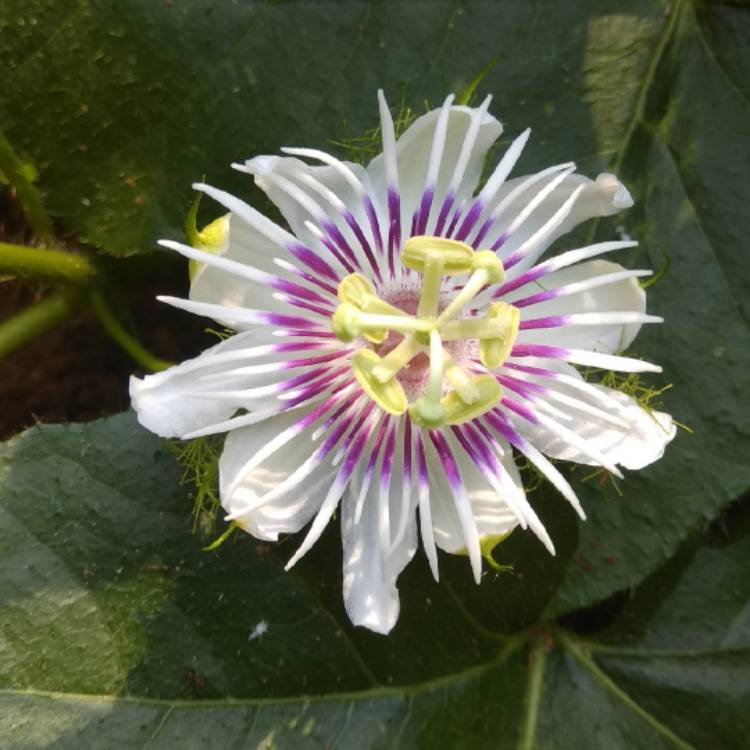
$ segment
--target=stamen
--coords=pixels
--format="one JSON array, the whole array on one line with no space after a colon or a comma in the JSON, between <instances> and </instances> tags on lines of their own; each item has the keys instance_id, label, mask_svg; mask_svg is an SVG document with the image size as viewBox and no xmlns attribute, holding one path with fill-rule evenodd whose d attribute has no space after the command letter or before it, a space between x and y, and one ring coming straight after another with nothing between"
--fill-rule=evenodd
<instances>
[{"instance_id":1,"label":"stamen","mask_svg":"<svg viewBox=\"0 0 750 750\"><path fill-rule=\"evenodd\" d=\"M403 311L378 297L370 282L361 274L355 273L347 276L339 283L337 294L340 301L350 303L364 312L392 315L406 315Z\"/></svg>"},{"instance_id":2,"label":"stamen","mask_svg":"<svg viewBox=\"0 0 750 750\"><path fill-rule=\"evenodd\" d=\"M479 292L485 286L489 283L499 283L504 277L503 265L499 258L491 250L483 250L473 254L472 267L473 273L463 288L442 312L435 323L439 326L449 321L465 307Z\"/></svg>"},{"instance_id":3,"label":"stamen","mask_svg":"<svg viewBox=\"0 0 750 750\"><path fill-rule=\"evenodd\" d=\"M402 332L430 332L434 327L434 323L430 321L417 319L407 315L389 315L365 313L349 303L342 303L336 310L331 320L332 330L339 339L345 342L351 341L367 332L383 337L377 343L385 339L386 329Z\"/></svg>"},{"instance_id":4,"label":"stamen","mask_svg":"<svg viewBox=\"0 0 750 750\"><path fill-rule=\"evenodd\" d=\"M451 322L441 328L441 335L444 341L457 341L471 339L480 339L493 338L502 333L502 327L500 322L496 320L491 320L486 317L482 318L464 319Z\"/></svg>"},{"instance_id":5,"label":"stamen","mask_svg":"<svg viewBox=\"0 0 750 750\"><path fill-rule=\"evenodd\" d=\"M520 323L520 310L514 306L503 302L491 304L487 317L488 322L495 323L500 330L497 336L480 339L480 361L489 369L494 369L503 364L510 354L519 331Z\"/></svg>"},{"instance_id":6,"label":"stamen","mask_svg":"<svg viewBox=\"0 0 750 750\"><path fill-rule=\"evenodd\" d=\"M430 257L425 262L422 288L417 311L417 316L421 318L432 317L436 316L439 308L440 290L444 269L444 264L442 259L438 257Z\"/></svg>"},{"instance_id":7,"label":"stamen","mask_svg":"<svg viewBox=\"0 0 750 750\"><path fill-rule=\"evenodd\" d=\"M440 259L443 264L443 275L458 275L469 273L473 268L474 250L468 245L462 242L445 238L419 235L412 237L404 243L401 258L402 262L406 267L425 274L425 265L429 259Z\"/></svg>"},{"instance_id":8,"label":"stamen","mask_svg":"<svg viewBox=\"0 0 750 750\"><path fill-rule=\"evenodd\" d=\"M459 365L453 359L448 352L444 350L443 353L445 360L444 374L446 379L451 383L462 400L466 403L473 403L479 399L480 395L475 385L471 376Z\"/></svg>"},{"instance_id":9,"label":"stamen","mask_svg":"<svg viewBox=\"0 0 750 750\"><path fill-rule=\"evenodd\" d=\"M502 387L491 374L474 376L472 383L478 394L477 398L470 403L463 400L457 391L451 392L441 401L445 411L445 424L456 425L475 419L496 406L502 397Z\"/></svg>"},{"instance_id":10,"label":"stamen","mask_svg":"<svg viewBox=\"0 0 750 750\"><path fill-rule=\"evenodd\" d=\"M379 298L368 280L360 274L354 273L347 276L341 281L338 287L337 295L341 302L349 304L364 312L377 314L396 315L404 315L403 311ZM363 332L364 337L373 343L382 343L387 336L388 331L384 329L376 329L378 330Z\"/></svg>"},{"instance_id":11,"label":"stamen","mask_svg":"<svg viewBox=\"0 0 750 750\"><path fill-rule=\"evenodd\" d=\"M520 323L520 311L514 306L500 301L490 306L488 313L483 319L467 319L452 322L441 328L441 335L445 341L451 341L473 339L478 339L480 346L480 362L489 369L495 369L504 363L510 355L516 340Z\"/></svg>"},{"instance_id":12,"label":"stamen","mask_svg":"<svg viewBox=\"0 0 750 750\"><path fill-rule=\"evenodd\" d=\"M444 368L444 351L439 332L433 329L430 333L430 348L429 355L430 363L428 384L423 395L414 402L409 409L410 414L413 420L417 425L428 428L438 427L445 423L445 408L441 402Z\"/></svg>"},{"instance_id":13,"label":"stamen","mask_svg":"<svg viewBox=\"0 0 750 750\"><path fill-rule=\"evenodd\" d=\"M484 286L502 281L504 273L502 261L490 250L475 251L465 243L445 238L419 235L407 240L402 251L402 261L407 268L423 274L423 283L416 316L410 315L379 298L368 279L357 273L350 274L339 283L337 295L341 302L331 318L332 333L342 341L349 342L362 335L374 344L383 344L390 331L404 334L403 339L382 358L372 349L359 349L351 359L356 378L365 392L389 414L399 415L408 410L416 426L432 429L448 424L459 424L494 407L502 396L502 387L490 376L471 376L443 347L442 329L445 325L446 340L479 339L482 364L497 368L510 354L518 332L519 310L503 302L492 305L486 319L449 322ZM426 389L410 406L402 386L395 377L427 346L429 358ZM450 304L438 315L442 276L471 274L467 283ZM444 381L453 389L444 395Z\"/></svg>"},{"instance_id":14,"label":"stamen","mask_svg":"<svg viewBox=\"0 0 750 750\"><path fill-rule=\"evenodd\" d=\"M382 409L390 414L399 415L404 413L408 407L408 401L402 386L397 379L392 378L383 383L374 377L373 370L382 361L374 351L367 349L360 349L352 356L352 365L356 379L367 395L379 405Z\"/></svg>"},{"instance_id":15,"label":"stamen","mask_svg":"<svg viewBox=\"0 0 750 750\"><path fill-rule=\"evenodd\" d=\"M420 351L422 347L414 336L407 336L373 368L373 377L383 384L393 377L411 361Z\"/></svg>"}]
</instances>

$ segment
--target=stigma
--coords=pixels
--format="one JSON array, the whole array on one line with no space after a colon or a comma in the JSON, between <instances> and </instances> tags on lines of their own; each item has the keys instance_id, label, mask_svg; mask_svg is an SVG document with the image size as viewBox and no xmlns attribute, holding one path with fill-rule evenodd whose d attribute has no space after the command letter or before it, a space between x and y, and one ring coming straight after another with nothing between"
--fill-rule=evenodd
<instances>
[{"instance_id":1,"label":"stigma","mask_svg":"<svg viewBox=\"0 0 750 750\"><path fill-rule=\"evenodd\" d=\"M457 425L480 416L496 406L502 398L502 386L488 370L498 368L510 354L519 330L520 310L502 300L491 305L484 317L460 317L481 290L504 280L504 269L501 261L492 250L475 250L463 242L435 236L414 236L404 242L400 262L422 276L415 312L411 314L378 296L369 280L357 272L346 276L338 285L339 304L331 319L332 331L342 342L363 341L351 358L353 372L362 390L388 414L399 415L408 412L415 425L429 429L447 425ZM415 369L414 362L422 374L418 391L407 394L400 376ZM454 296L446 301L441 295L444 277L467 277L462 286L456 285Z\"/></svg>"}]
</instances>

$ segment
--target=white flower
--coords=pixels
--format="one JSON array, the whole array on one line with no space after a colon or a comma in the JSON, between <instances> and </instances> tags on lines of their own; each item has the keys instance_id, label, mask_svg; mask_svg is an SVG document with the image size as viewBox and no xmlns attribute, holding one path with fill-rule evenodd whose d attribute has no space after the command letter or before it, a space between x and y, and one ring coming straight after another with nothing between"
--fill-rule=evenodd
<instances>
[{"instance_id":1,"label":"white flower","mask_svg":"<svg viewBox=\"0 0 750 750\"><path fill-rule=\"evenodd\" d=\"M467 552L477 583L481 577L482 549L518 526L529 528L553 555L553 542L526 498L513 451L531 460L584 518L576 493L547 457L603 467L620 477L618 466L636 470L658 459L675 432L669 415L645 411L625 394L585 382L573 364L626 372L660 372L655 365L615 354L629 346L642 324L662 320L645 314L645 295L636 280L649 271L629 271L601 256L637 243L616 240L567 251L540 262L541 256L554 240L588 218L610 215L633 204L627 189L610 173L592 180L577 174L572 163L556 165L530 176L507 180L529 136L528 130L515 139L480 190L476 191L487 152L503 128L488 112L490 97L478 108L452 105L453 100L417 119L396 142L392 119L381 92L380 109L383 151L365 168L312 149L284 148L285 156L260 156L235 167L249 174L279 208L289 226L288 232L233 195L203 184L194 186L230 211L213 230L224 242L214 253L169 241L162 244L203 265L191 284L190 299L161 298L170 304L229 326L238 332L191 361L131 383L131 397L141 423L161 436L187 438L228 432L220 464L220 494L227 516L258 539L273 540L312 524L287 568L309 550L339 508L343 546L343 592L347 612L353 623L387 634L398 618L397 576L416 552L418 527L434 577L438 577L437 547L451 553Z\"/></svg>"}]
</instances>

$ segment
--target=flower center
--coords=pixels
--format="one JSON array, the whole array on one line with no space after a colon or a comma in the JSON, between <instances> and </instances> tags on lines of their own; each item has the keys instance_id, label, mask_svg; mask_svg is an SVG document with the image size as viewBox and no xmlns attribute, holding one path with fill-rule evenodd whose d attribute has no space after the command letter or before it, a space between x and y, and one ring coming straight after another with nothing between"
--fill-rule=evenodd
<instances>
[{"instance_id":1,"label":"flower center","mask_svg":"<svg viewBox=\"0 0 750 750\"><path fill-rule=\"evenodd\" d=\"M498 367L509 355L518 331L520 314L518 309L504 302L493 303L484 318L455 319L486 285L500 282L504 274L502 263L492 250L475 251L465 243L440 237L416 236L406 241L400 257L405 266L422 274L422 285L414 313L407 312L415 303L398 307L378 297L368 280L360 274L350 274L339 283L338 294L341 303L332 317L332 329L339 339L349 342L361 336L377 348L362 347L351 357L354 374L364 391L386 412L399 415L407 411L417 425L431 429L447 424L459 424L482 414L495 406L502 397L502 388L492 374L470 374L454 354L467 351L465 342L478 341L479 359L488 370ZM443 276L467 275L469 279L453 298L442 307L440 293ZM416 381L424 384L421 392L414 393L410 385ZM404 382L415 397L410 401L404 388Z\"/></svg>"}]
</instances>

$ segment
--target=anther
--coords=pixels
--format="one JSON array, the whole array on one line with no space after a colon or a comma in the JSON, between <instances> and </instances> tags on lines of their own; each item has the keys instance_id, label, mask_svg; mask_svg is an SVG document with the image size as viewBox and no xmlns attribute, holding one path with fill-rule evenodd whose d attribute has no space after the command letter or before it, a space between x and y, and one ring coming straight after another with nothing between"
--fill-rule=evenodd
<instances>
[{"instance_id":1,"label":"anther","mask_svg":"<svg viewBox=\"0 0 750 750\"><path fill-rule=\"evenodd\" d=\"M429 236L417 236L407 239L404 245L401 256L401 260L406 267L424 274L427 260L439 259L442 263L443 269L443 275L458 275L469 273L472 269L473 249L468 245L462 242L445 238Z\"/></svg>"},{"instance_id":2,"label":"anther","mask_svg":"<svg viewBox=\"0 0 750 750\"><path fill-rule=\"evenodd\" d=\"M420 318L436 316L438 311L442 277L470 272L473 266L474 251L470 246L462 242L445 238L429 236L418 236L407 239L402 250L401 259L405 266L424 274L417 314Z\"/></svg>"},{"instance_id":3,"label":"anther","mask_svg":"<svg viewBox=\"0 0 750 750\"><path fill-rule=\"evenodd\" d=\"M378 297L369 280L359 273L352 273L342 279L338 286L337 294L340 301L351 305L363 312L376 314L397 315L404 315L403 311ZM362 335L371 342L378 344L384 341L388 333L386 329L363 331Z\"/></svg>"},{"instance_id":4,"label":"anther","mask_svg":"<svg viewBox=\"0 0 750 750\"><path fill-rule=\"evenodd\" d=\"M396 378L392 378L383 383L373 376L373 370L382 360L371 349L360 349L352 356L352 365L355 376L358 382L367 395L389 414L398 415L402 414L408 409L408 400L402 386Z\"/></svg>"},{"instance_id":5,"label":"anther","mask_svg":"<svg viewBox=\"0 0 750 750\"><path fill-rule=\"evenodd\" d=\"M518 334L520 322L520 310L513 305L503 302L498 302L491 305L485 320L493 327L499 328L496 336L480 338L480 360L485 367L492 369L499 367L509 356Z\"/></svg>"},{"instance_id":6,"label":"anther","mask_svg":"<svg viewBox=\"0 0 750 750\"><path fill-rule=\"evenodd\" d=\"M502 398L502 388L493 375L486 374L473 377L472 382L478 393L478 398L469 404L463 400L457 391L452 391L442 399L442 404L445 410L445 424L456 425L475 419L496 406Z\"/></svg>"},{"instance_id":7,"label":"anther","mask_svg":"<svg viewBox=\"0 0 750 750\"><path fill-rule=\"evenodd\" d=\"M444 351L445 363L444 376L451 384L464 402L468 403L472 403L479 399L480 395L475 385L471 376L453 360L448 353Z\"/></svg>"}]
</instances>

